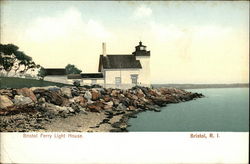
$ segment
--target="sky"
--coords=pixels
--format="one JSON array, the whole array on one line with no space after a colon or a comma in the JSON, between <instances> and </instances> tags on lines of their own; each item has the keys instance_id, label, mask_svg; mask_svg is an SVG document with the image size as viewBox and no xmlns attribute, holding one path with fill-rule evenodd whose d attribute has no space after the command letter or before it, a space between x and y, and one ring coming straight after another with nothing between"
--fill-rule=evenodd
<instances>
[{"instance_id":1,"label":"sky","mask_svg":"<svg viewBox=\"0 0 250 164\"><path fill-rule=\"evenodd\" d=\"M46 68L63 68L68 64L74 64L85 73L97 72L98 68L99 56L102 52L102 42L106 42L107 48L107 54L131 54L140 40L151 52L150 63L151 71L151 83L249 83L249 2L245 1L207 1L188 2L180 1L159 1L155 2L151 1L144 2L140 1L97 1L93 2L89 1L1 1L1 34L0 39L2 44L12 43L18 46L20 50L31 56L36 63L41 65Z\"/></svg>"}]
</instances>

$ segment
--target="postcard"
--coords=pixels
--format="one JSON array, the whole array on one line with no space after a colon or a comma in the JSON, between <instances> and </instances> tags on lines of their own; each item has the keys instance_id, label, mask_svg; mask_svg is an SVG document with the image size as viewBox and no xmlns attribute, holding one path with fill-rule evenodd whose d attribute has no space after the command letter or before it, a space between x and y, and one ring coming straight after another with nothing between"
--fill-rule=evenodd
<instances>
[{"instance_id":1,"label":"postcard","mask_svg":"<svg viewBox=\"0 0 250 164\"><path fill-rule=\"evenodd\" d=\"M0 72L0 117L1 163L170 163L248 163L249 141L249 1L244 1L1 1Z\"/></svg>"}]
</instances>

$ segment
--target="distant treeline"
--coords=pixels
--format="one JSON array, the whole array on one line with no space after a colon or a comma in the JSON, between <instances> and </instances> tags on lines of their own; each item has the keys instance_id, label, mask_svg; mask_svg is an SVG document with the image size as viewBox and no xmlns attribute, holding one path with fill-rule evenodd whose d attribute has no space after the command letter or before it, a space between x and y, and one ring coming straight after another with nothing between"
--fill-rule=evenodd
<instances>
[{"instance_id":1,"label":"distant treeline","mask_svg":"<svg viewBox=\"0 0 250 164\"><path fill-rule=\"evenodd\" d=\"M249 87L249 83L235 83L233 84L152 84L153 88L166 87L171 87L183 89L192 89L209 88L245 88Z\"/></svg>"}]
</instances>

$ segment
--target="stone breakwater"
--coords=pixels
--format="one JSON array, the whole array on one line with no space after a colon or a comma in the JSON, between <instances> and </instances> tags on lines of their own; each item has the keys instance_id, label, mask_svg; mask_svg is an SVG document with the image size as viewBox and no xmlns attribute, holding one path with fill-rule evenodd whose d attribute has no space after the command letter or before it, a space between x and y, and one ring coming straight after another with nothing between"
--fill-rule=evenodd
<instances>
[{"instance_id":1,"label":"stone breakwater","mask_svg":"<svg viewBox=\"0 0 250 164\"><path fill-rule=\"evenodd\" d=\"M16 132L39 131L53 131L57 128L57 131L88 131L86 132L103 131L118 132L125 131L128 126L128 119L131 117L136 117L137 113L149 110L160 112L161 107L165 106L170 103L177 103L191 100L203 97L203 95L199 93L194 93L179 89L173 88L163 88L153 89L145 87L136 87L126 90L116 89L73 87L63 87L61 88L53 86L48 87L39 87L16 89L0 89L0 122L1 132ZM56 126L62 123L62 126ZM82 128L73 128L77 126ZM63 127L69 127L66 129Z\"/></svg>"}]
</instances>

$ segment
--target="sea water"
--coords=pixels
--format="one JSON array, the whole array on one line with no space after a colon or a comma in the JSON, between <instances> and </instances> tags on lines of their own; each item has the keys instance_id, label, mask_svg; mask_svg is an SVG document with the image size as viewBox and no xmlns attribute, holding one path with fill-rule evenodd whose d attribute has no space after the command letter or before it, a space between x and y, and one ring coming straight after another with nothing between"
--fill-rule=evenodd
<instances>
[{"instance_id":1,"label":"sea water","mask_svg":"<svg viewBox=\"0 0 250 164\"><path fill-rule=\"evenodd\" d=\"M218 88L214 89L212 88L210 89L190 89L187 91L202 93L206 97L186 102L182 102L177 104L169 104L165 107L161 108L161 112L153 112L149 111L137 114L137 118L132 118L128 121L131 126L127 129L130 131L140 131L177 132L181 131L185 132L196 131L212 131L235 132L245 132L249 131L249 88Z\"/></svg>"}]
</instances>

